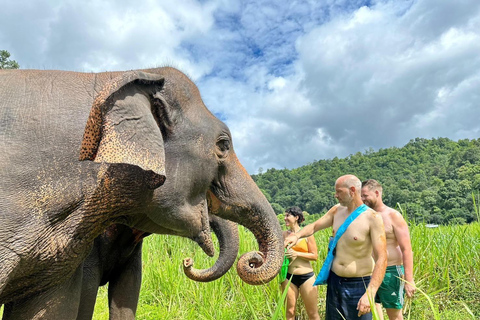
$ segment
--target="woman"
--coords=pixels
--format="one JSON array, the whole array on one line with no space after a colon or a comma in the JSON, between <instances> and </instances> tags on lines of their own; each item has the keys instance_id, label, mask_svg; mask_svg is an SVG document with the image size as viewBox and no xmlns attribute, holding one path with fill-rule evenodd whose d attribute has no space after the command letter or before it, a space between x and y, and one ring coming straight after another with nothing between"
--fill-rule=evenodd
<instances>
[{"instance_id":1,"label":"woman","mask_svg":"<svg viewBox=\"0 0 480 320\"><path fill-rule=\"evenodd\" d=\"M315 276L310 261L316 261L318 256L316 243L313 235L306 238L299 239L298 243L286 252L286 256L291 260L288 268L287 279L281 285L283 291L287 285L290 279L291 279L286 298L287 301L286 314L286 320L295 320L295 315L296 303L300 293L303 300L309 319L319 319L317 303L318 301L318 288L313 286ZM284 219L286 226L289 230L283 232L284 239L292 233L297 233L300 229L299 224L304 221L303 212L299 207L294 206L286 210Z\"/></svg>"}]
</instances>

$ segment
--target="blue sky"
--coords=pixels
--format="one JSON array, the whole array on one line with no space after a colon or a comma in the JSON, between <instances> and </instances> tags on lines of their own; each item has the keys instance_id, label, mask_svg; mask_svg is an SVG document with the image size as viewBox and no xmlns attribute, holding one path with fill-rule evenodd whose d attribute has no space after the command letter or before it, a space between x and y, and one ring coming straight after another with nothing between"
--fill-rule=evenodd
<instances>
[{"instance_id":1,"label":"blue sky","mask_svg":"<svg viewBox=\"0 0 480 320\"><path fill-rule=\"evenodd\" d=\"M0 49L9 51L22 68L57 69L92 72L133 69L164 65L172 65L187 73L197 84L208 107L231 128L236 153L250 174L270 168L296 168L316 160L343 157L370 149L400 147L417 137L427 138L446 137L454 140L480 138L480 0L425 0L363 1L341 0L295 1L176 1L149 1L3 0L0 15Z\"/></svg>"}]
</instances>

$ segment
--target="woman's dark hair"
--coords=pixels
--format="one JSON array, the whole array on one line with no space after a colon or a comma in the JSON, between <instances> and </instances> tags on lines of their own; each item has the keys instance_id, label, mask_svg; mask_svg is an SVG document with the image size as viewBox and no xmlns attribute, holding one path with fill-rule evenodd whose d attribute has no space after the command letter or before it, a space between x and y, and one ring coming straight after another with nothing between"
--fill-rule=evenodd
<instances>
[{"instance_id":1,"label":"woman's dark hair","mask_svg":"<svg viewBox=\"0 0 480 320\"><path fill-rule=\"evenodd\" d=\"M303 211L297 206L295 206L288 208L285 212L285 213L293 216L298 217L298 224L299 224L305 220L303 215Z\"/></svg>"}]
</instances>

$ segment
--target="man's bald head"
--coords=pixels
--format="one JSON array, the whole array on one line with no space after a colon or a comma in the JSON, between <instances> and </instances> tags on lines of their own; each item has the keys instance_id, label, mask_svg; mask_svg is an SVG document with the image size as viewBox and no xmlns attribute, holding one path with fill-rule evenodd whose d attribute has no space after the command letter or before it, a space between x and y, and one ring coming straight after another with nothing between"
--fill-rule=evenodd
<instances>
[{"instance_id":1,"label":"man's bald head","mask_svg":"<svg viewBox=\"0 0 480 320\"><path fill-rule=\"evenodd\" d=\"M360 193L362 185L361 181L354 175L349 174L339 177L336 182L336 185L350 189L352 187L356 188L355 189L355 193L361 194Z\"/></svg>"}]
</instances>

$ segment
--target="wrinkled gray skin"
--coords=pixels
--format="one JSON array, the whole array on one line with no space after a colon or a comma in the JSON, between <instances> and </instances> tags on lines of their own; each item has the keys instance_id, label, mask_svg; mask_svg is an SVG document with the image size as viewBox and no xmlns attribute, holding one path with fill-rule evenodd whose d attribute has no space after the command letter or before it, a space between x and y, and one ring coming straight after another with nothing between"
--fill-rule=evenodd
<instances>
[{"instance_id":1,"label":"wrinkled gray skin","mask_svg":"<svg viewBox=\"0 0 480 320\"><path fill-rule=\"evenodd\" d=\"M99 286L103 286L108 283L108 295L110 319L134 319L140 291L142 275L142 239L151 234L122 225L115 224L109 227L105 233L95 239L93 249L83 263L83 275L81 299L77 320L92 319ZM202 270L193 268L193 259L187 257L184 261L184 270L187 276L193 280L205 282L214 280L222 276L231 268L237 256L239 246L238 229L235 223L210 215L209 220L211 228L215 233L219 242L220 248L219 256L212 267Z\"/></svg>"},{"instance_id":2,"label":"wrinkled gray skin","mask_svg":"<svg viewBox=\"0 0 480 320\"><path fill-rule=\"evenodd\" d=\"M197 88L184 74L173 68L159 68L140 71L92 74L56 71L18 70L0 70L0 212L0 304L5 304L4 319L68 319L77 314L80 299L83 273L83 261L91 250L94 240L113 224L121 224L149 233L171 234L189 238L197 242L207 254L213 255L209 224L209 213L239 223L252 231L259 244L259 252L245 253L237 262L237 273L248 284L260 284L272 280L280 269L283 255L280 226L270 205L239 162L234 152L228 128L205 108Z\"/></svg>"}]
</instances>

